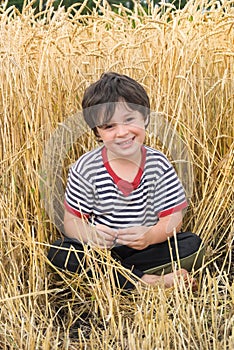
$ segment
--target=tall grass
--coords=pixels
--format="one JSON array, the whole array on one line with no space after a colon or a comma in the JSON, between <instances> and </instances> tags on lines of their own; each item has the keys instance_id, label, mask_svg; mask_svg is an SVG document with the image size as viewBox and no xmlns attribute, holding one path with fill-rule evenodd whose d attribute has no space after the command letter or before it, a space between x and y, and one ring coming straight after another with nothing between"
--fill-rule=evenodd
<instances>
[{"instance_id":1,"label":"tall grass","mask_svg":"<svg viewBox=\"0 0 234 350\"><path fill-rule=\"evenodd\" d=\"M0 302L0 349L150 349L234 349L234 295L233 272L234 192L234 2L225 0L221 2L189 1L183 10L173 11L170 4L164 5L163 10L152 8L147 14L137 3L132 13L119 5L117 13L111 11L107 5L99 6L101 13L94 10L92 15L81 15L79 9L65 11L61 6L55 13L52 6L36 15L30 3L19 14L15 8L1 8L0 65L1 181ZM59 234L49 218L41 201L40 184L42 180L41 165L46 142L58 126L79 110L84 89L104 72L110 70L128 74L144 85L151 99L152 110L162 114L185 142L190 155L193 172L193 190L183 229L191 229L202 237L207 247L204 265L197 274L200 289L194 294L190 288L180 283L170 290L165 290L161 287L146 288L137 284L136 291L131 295L124 296L111 287L111 281L96 268L94 253L87 252L96 276L93 281L88 280L85 272L79 276L54 271L46 259L47 247ZM95 143L92 134L86 133L76 144L76 148L68 153L68 160L92 148ZM112 276L114 262L107 256L103 256L106 260L107 275ZM148 135L148 143L155 146L154 128ZM89 313L89 321L83 321L78 317Z\"/></svg>"}]
</instances>

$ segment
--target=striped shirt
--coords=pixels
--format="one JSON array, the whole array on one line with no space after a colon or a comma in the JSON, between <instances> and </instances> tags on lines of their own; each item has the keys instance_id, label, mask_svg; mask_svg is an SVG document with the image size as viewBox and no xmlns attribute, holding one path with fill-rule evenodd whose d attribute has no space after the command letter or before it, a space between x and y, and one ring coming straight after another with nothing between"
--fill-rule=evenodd
<instances>
[{"instance_id":1,"label":"striped shirt","mask_svg":"<svg viewBox=\"0 0 234 350\"><path fill-rule=\"evenodd\" d=\"M137 175L132 183L119 178L112 169L108 161L106 148L103 146L81 156L71 168L69 172L68 180L65 195L65 206L68 211L74 215L80 217L85 216L91 224L96 225L97 223L106 225L114 229L124 228L134 226L151 226L156 224L160 217L166 216L183 209L187 206L184 190L173 167L163 153L146 146L142 146L142 160Z\"/></svg>"}]
</instances>

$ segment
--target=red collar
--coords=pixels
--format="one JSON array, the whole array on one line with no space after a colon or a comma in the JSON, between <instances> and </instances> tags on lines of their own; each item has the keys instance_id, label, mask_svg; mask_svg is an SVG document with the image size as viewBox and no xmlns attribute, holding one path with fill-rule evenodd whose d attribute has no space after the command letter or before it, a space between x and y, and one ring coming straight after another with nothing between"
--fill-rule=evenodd
<instances>
[{"instance_id":1,"label":"red collar","mask_svg":"<svg viewBox=\"0 0 234 350\"><path fill-rule=\"evenodd\" d=\"M138 171L135 178L134 178L133 182L129 182L125 180L120 178L113 170L111 167L107 157L107 150L105 146L102 149L102 156L104 165L106 169L121 192L126 196L130 195L139 185L140 183L144 168L146 159L146 150L144 146L142 145L141 149L142 155L141 163Z\"/></svg>"}]
</instances>

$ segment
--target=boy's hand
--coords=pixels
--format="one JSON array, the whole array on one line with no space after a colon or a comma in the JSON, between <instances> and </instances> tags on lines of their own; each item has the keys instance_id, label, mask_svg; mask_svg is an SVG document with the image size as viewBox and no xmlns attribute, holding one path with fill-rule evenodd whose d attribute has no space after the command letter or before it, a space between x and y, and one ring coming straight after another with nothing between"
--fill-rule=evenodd
<instances>
[{"instance_id":1,"label":"boy's hand","mask_svg":"<svg viewBox=\"0 0 234 350\"><path fill-rule=\"evenodd\" d=\"M98 224L92 229L94 229L92 233L92 238L90 242L88 242L100 248L112 248L114 245L116 241L117 235L117 231L105 225Z\"/></svg>"},{"instance_id":2,"label":"boy's hand","mask_svg":"<svg viewBox=\"0 0 234 350\"><path fill-rule=\"evenodd\" d=\"M121 245L126 245L132 248L140 250L144 249L150 245L151 243L152 245L151 239L151 235L150 231L151 227L141 226L136 226L124 229L119 229L118 232L118 236L116 240L116 244Z\"/></svg>"}]
</instances>

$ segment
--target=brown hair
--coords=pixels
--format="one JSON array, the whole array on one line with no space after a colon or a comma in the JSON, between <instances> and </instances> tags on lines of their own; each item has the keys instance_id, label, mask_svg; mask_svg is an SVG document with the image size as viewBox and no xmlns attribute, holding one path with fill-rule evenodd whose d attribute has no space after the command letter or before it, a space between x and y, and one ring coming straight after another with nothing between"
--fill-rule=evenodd
<instances>
[{"instance_id":1,"label":"brown hair","mask_svg":"<svg viewBox=\"0 0 234 350\"><path fill-rule=\"evenodd\" d=\"M128 76L119 74L114 72L109 72L101 75L100 79L88 87L85 91L82 102L83 115L86 122L94 132L97 137L99 136L96 128L100 123L100 118L102 114L102 122L107 123L112 117L115 111L116 103L125 101L129 108L133 110L138 110L143 116L147 126L149 122L149 114L150 105L149 98L143 86L133 79Z\"/></svg>"}]
</instances>

